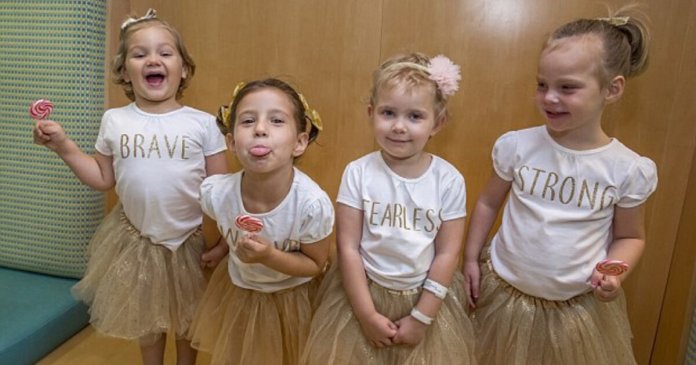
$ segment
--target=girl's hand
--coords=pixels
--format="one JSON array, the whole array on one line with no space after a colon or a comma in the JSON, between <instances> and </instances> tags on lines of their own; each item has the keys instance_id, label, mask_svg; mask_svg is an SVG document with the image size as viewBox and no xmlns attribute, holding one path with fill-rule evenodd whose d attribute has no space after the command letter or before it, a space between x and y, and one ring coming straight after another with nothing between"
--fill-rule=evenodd
<instances>
[{"instance_id":1,"label":"girl's hand","mask_svg":"<svg viewBox=\"0 0 696 365\"><path fill-rule=\"evenodd\" d=\"M225 256L229 252L229 248L226 241L220 239L216 245L212 247L202 254L201 259L201 268L215 268L218 264Z\"/></svg>"},{"instance_id":2,"label":"girl's hand","mask_svg":"<svg viewBox=\"0 0 696 365\"><path fill-rule=\"evenodd\" d=\"M58 152L58 151L68 139L62 126L58 123L50 120L41 120L36 122L33 129L33 140L35 144L43 145L52 150Z\"/></svg>"},{"instance_id":3,"label":"girl's hand","mask_svg":"<svg viewBox=\"0 0 696 365\"><path fill-rule=\"evenodd\" d=\"M608 302L616 299L620 295L621 281L618 276L606 275L600 273L595 269L591 278L591 285L594 289L593 294L600 302Z\"/></svg>"},{"instance_id":4,"label":"girl's hand","mask_svg":"<svg viewBox=\"0 0 696 365\"><path fill-rule=\"evenodd\" d=\"M398 329L396 334L393 339L394 344L404 344L410 346L416 346L425 336L428 326L409 315L400 319L396 323Z\"/></svg>"},{"instance_id":5,"label":"girl's hand","mask_svg":"<svg viewBox=\"0 0 696 365\"><path fill-rule=\"evenodd\" d=\"M242 262L249 263L262 263L272 252L274 248L272 245L259 236L255 235L251 236L244 236L238 241L235 250L236 254Z\"/></svg>"},{"instance_id":6,"label":"girl's hand","mask_svg":"<svg viewBox=\"0 0 696 365\"><path fill-rule=\"evenodd\" d=\"M375 312L363 320L359 321L362 331L369 341L375 346L382 349L385 346L390 346L394 344L392 339L397 333L398 328L396 324L384 316L377 312Z\"/></svg>"},{"instance_id":7,"label":"girl's hand","mask_svg":"<svg viewBox=\"0 0 696 365\"><path fill-rule=\"evenodd\" d=\"M480 287L480 267L478 261L472 262L465 262L463 266L462 272L464 277L464 289L468 296L469 305L471 309L475 309L475 305L480 293L479 289Z\"/></svg>"}]
</instances>

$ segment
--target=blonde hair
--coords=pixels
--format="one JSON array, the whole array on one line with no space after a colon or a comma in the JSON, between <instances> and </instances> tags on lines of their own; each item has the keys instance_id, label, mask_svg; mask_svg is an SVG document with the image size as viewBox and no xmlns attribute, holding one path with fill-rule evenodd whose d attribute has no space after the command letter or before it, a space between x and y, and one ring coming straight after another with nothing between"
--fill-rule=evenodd
<instances>
[{"instance_id":1,"label":"blonde hair","mask_svg":"<svg viewBox=\"0 0 696 365\"><path fill-rule=\"evenodd\" d=\"M648 18L640 9L638 4L632 4L623 7L614 12L609 9L610 16L606 18L588 19L580 19L564 24L553 32L544 46L543 51L554 48L559 41L569 37L595 35L602 43L602 58L598 68L600 82L606 85L614 76L621 75L627 78L638 75L646 69L648 64L648 54L651 35L647 26Z\"/></svg>"},{"instance_id":2,"label":"blonde hair","mask_svg":"<svg viewBox=\"0 0 696 365\"><path fill-rule=\"evenodd\" d=\"M407 54L394 56L383 62L373 74L373 81L370 93L369 104L374 107L376 105L378 92L385 88L389 89L401 84L408 88L424 87L425 86L433 88L435 94L434 107L436 119L447 115L446 104L447 98L441 91L426 70L430 62L430 58L423 54L418 52Z\"/></svg>"},{"instance_id":3,"label":"blonde hair","mask_svg":"<svg viewBox=\"0 0 696 365\"><path fill-rule=\"evenodd\" d=\"M186 70L186 78L182 77L177 90L176 98L178 99L183 95L183 91L188 85L189 81L193 76L196 68L195 63L184 45L183 39L176 29L164 21L158 18L149 18L135 21L121 29L117 51L113 61L111 69L114 82L122 86L127 97L133 101L135 97L131 83L126 81L123 76L128 48L128 42L131 36L138 31L148 27L159 26L171 33L175 40L176 47L181 57L184 70Z\"/></svg>"}]
</instances>

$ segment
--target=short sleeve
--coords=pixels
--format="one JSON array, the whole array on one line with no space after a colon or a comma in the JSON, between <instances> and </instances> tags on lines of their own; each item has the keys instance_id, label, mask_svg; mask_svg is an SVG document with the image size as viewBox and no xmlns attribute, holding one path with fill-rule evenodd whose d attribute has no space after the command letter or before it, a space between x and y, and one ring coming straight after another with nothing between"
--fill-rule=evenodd
<instances>
[{"instance_id":1,"label":"short sleeve","mask_svg":"<svg viewBox=\"0 0 696 365\"><path fill-rule=\"evenodd\" d=\"M511 131L504 134L496 140L492 152L492 163L495 171L499 177L506 181L512 181L514 177L514 168L517 145L517 138L515 132Z\"/></svg>"},{"instance_id":2,"label":"short sleeve","mask_svg":"<svg viewBox=\"0 0 696 365\"><path fill-rule=\"evenodd\" d=\"M108 127L108 121L110 120L109 116L110 112L106 111L102 117L98 134L95 144L95 149L103 155L108 156L113 156L113 151L109 145L106 139Z\"/></svg>"},{"instance_id":3,"label":"short sleeve","mask_svg":"<svg viewBox=\"0 0 696 365\"><path fill-rule=\"evenodd\" d=\"M313 243L323 239L330 235L333 229L334 221L334 209L331 201L324 193L320 198L315 200L307 206L304 212L301 227L300 242L303 244Z\"/></svg>"},{"instance_id":4,"label":"short sleeve","mask_svg":"<svg viewBox=\"0 0 696 365\"><path fill-rule=\"evenodd\" d=\"M464 178L459 172L453 175L448 184L445 184L446 188L443 195L442 202L442 211L441 215L443 221L458 219L466 216L466 190Z\"/></svg>"},{"instance_id":5,"label":"short sleeve","mask_svg":"<svg viewBox=\"0 0 696 365\"><path fill-rule=\"evenodd\" d=\"M202 211L212 219L217 220L213 203L215 202L214 195L214 189L216 182L220 180L224 175L212 175L212 176L205 178L201 184L200 189L200 195L199 199L200 201Z\"/></svg>"},{"instance_id":6,"label":"short sleeve","mask_svg":"<svg viewBox=\"0 0 696 365\"><path fill-rule=\"evenodd\" d=\"M219 152L223 151L227 149L224 136L219 129L216 124L215 119L212 115L209 115L204 124L205 132L203 151L205 156L210 156Z\"/></svg>"},{"instance_id":7,"label":"short sleeve","mask_svg":"<svg viewBox=\"0 0 696 365\"><path fill-rule=\"evenodd\" d=\"M363 210L363 206L360 181L361 177L361 172L359 167L355 163L351 162L344 171L338 193L336 202L341 203L360 210Z\"/></svg>"},{"instance_id":8,"label":"short sleeve","mask_svg":"<svg viewBox=\"0 0 696 365\"><path fill-rule=\"evenodd\" d=\"M623 208L629 208L637 206L645 202L648 198L655 190L657 186L657 169L655 163L647 157L640 157L629 171L629 174L620 189L621 195L617 205Z\"/></svg>"}]
</instances>

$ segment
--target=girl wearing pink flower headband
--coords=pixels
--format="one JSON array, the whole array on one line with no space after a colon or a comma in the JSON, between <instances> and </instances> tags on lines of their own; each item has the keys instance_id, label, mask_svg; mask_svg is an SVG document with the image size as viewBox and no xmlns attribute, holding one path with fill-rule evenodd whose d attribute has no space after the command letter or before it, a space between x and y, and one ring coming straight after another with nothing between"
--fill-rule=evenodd
<instances>
[{"instance_id":1,"label":"girl wearing pink flower headband","mask_svg":"<svg viewBox=\"0 0 696 365\"><path fill-rule=\"evenodd\" d=\"M463 239L465 210L465 185L463 176L448 162L423 150L427 141L440 131L447 119L446 104L448 98L458 89L459 68L443 55L430 59L419 53L392 57L375 71L368 111L374 135L380 149L350 163L345 169L337 199L337 227L338 267L333 267L322 284L320 302L314 317L307 346L301 360L301 364L474 364L474 345L473 328L466 314L466 298L462 284L463 277L456 269Z\"/></svg>"}]
</instances>

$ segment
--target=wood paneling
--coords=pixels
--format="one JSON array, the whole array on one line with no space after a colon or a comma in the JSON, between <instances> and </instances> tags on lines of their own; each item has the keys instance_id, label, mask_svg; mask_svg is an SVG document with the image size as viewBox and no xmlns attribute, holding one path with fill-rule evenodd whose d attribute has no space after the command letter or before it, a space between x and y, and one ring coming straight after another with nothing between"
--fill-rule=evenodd
<instances>
[{"instance_id":1,"label":"wood paneling","mask_svg":"<svg viewBox=\"0 0 696 365\"><path fill-rule=\"evenodd\" d=\"M696 298L696 247L694 238L696 237L696 224L693 224L693 216L696 211L696 184L692 183L688 188L684 203L680 222L691 222L691 224L680 224L670 266L670 274L663 304L663 308L655 338L654 350L652 357L654 364L673 364L684 363L685 352ZM696 182L696 165L692 165L689 181ZM695 152L691 160L696 159Z\"/></svg>"},{"instance_id":2,"label":"wood paneling","mask_svg":"<svg viewBox=\"0 0 696 365\"><path fill-rule=\"evenodd\" d=\"M602 17L607 13L601 4L582 0L555 1L551 0L464 0L452 1L404 0L359 1L323 0L266 1L247 0L202 2L193 0L165 1L111 1L112 32L127 13L142 14L150 6L180 31L199 68L183 100L188 105L214 113L220 104L227 103L236 82L278 75L298 87L324 118L325 130L298 164L334 198L345 163L375 148L367 122L366 105L372 71L383 60L396 52L419 51L432 55L444 53L461 66L463 78L460 91L449 100L450 119L448 125L429 144L428 149L452 162L466 176L470 209L490 172L490 150L495 139L506 131L542 123L533 105L537 56L548 33L557 26L576 17ZM692 0L647 0L647 12L652 19L653 41L650 66L645 74L629 81L624 98L605 112L605 129L634 150L653 159L658 165L660 183L646 210L648 242L643 259L625 285L633 330L635 353L640 364L674 363L669 354L677 353L684 323L680 325L691 295L678 293L693 287L693 223L696 217L693 203L684 204L689 184L695 184L692 167L696 142L696 108L690 88L696 81L696 2ZM110 85L108 106L122 105L125 101L118 87ZM231 169L239 168L230 154ZM625 2L610 1L615 7Z\"/></svg>"}]
</instances>

